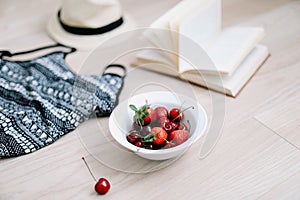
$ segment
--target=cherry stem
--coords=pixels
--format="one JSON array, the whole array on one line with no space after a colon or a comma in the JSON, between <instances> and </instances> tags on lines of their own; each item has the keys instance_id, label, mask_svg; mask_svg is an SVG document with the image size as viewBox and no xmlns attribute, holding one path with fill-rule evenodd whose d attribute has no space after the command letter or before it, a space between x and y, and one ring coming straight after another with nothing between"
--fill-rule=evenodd
<instances>
[{"instance_id":1,"label":"cherry stem","mask_svg":"<svg viewBox=\"0 0 300 200\"><path fill-rule=\"evenodd\" d=\"M190 106L181 111L181 113L182 113L188 109L192 108L193 110L194 108L194 106Z\"/></svg>"},{"instance_id":2,"label":"cherry stem","mask_svg":"<svg viewBox=\"0 0 300 200\"><path fill-rule=\"evenodd\" d=\"M82 159L84 162L89 172L95 181L96 183L97 181L95 177L91 171L84 157L82 157Z\"/></svg>"}]
</instances>

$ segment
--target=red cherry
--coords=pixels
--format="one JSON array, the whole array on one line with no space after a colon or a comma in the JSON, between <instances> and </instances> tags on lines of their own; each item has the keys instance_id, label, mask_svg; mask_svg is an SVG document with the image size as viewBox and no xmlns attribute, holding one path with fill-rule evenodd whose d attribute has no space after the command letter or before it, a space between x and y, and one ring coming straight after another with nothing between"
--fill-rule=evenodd
<instances>
[{"instance_id":1,"label":"red cherry","mask_svg":"<svg viewBox=\"0 0 300 200\"><path fill-rule=\"evenodd\" d=\"M183 119L184 115L182 111L178 108L174 108L170 111L169 115L171 119L171 120L175 121L179 121Z\"/></svg>"},{"instance_id":2,"label":"red cherry","mask_svg":"<svg viewBox=\"0 0 300 200\"><path fill-rule=\"evenodd\" d=\"M140 139L139 132L135 130L131 130L127 135L126 137L128 142L132 143L133 144L138 140Z\"/></svg>"},{"instance_id":3,"label":"red cherry","mask_svg":"<svg viewBox=\"0 0 300 200\"><path fill-rule=\"evenodd\" d=\"M171 122L166 122L162 124L161 123L161 127L168 133L170 133L171 132L173 128L171 124Z\"/></svg>"},{"instance_id":4,"label":"red cherry","mask_svg":"<svg viewBox=\"0 0 300 200\"><path fill-rule=\"evenodd\" d=\"M95 190L97 193L102 195L108 192L110 188L110 184L108 180L104 178L100 178L98 182L95 185Z\"/></svg>"},{"instance_id":5,"label":"red cherry","mask_svg":"<svg viewBox=\"0 0 300 200\"><path fill-rule=\"evenodd\" d=\"M103 194L107 193L110 188L110 184L108 180L104 178L100 178L96 184L95 184L94 188L97 193L102 195ZM96 179L88 165L87 162L86 162L84 157L82 157L82 159L84 162L90 174L96 182Z\"/></svg>"},{"instance_id":6,"label":"red cherry","mask_svg":"<svg viewBox=\"0 0 300 200\"><path fill-rule=\"evenodd\" d=\"M168 111L165 107L161 106L155 108L155 112L158 119L159 118L166 117L167 119L168 115Z\"/></svg>"},{"instance_id":7,"label":"red cherry","mask_svg":"<svg viewBox=\"0 0 300 200\"><path fill-rule=\"evenodd\" d=\"M179 125L178 123L169 121L170 122L164 122L166 123L162 124L163 129L168 133L172 133L171 132L178 129Z\"/></svg>"},{"instance_id":8,"label":"red cherry","mask_svg":"<svg viewBox=\"0 0 300 200\"><path fill-rule=\"evenodd\" d=\"M151 144L143 144L143 147L147 149L151 149L150 150L154 149L154 146Z\"/></svg>"},{"instance_id":9,"label":"red cherry","mask_svg":"<svg viewBox=\"0 0 300 200\"><path fill-rule=\"evenodd\" d=\"M177 130L179 128L179 124L176 122L171 122L172 130L173 132L173 130Z\"/></svg>"},{"instance_id":10,"label":"red cherry","mask_svg":"<svg viewBox=\"0 0 300 200\"><path fill-rule=\"evenodd\" d=\"M135 146L140 147L142 146L142 142L141 141L137 141L135 144Z\"/></svg>"}]
</instances>

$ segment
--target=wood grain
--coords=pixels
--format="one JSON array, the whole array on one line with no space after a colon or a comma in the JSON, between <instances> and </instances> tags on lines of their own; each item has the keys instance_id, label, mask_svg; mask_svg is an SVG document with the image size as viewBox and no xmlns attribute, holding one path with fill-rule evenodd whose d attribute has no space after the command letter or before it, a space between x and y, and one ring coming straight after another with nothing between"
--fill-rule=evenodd
<instances>
[{"instance_id":1,"label":"wood grain","mask_svg":"<svg viewBox=\"0 0 300 200\"><path fill-rule=\"evenodd\" d=\"M299 188L300 177L300 173L297 173L285 181L279 184L274 187L269 191L263 195L259 198L257 199L261 200L278 199L282 200L287 199L292 200L296 200L300 199Z\"/></svg>"}]
</instances>

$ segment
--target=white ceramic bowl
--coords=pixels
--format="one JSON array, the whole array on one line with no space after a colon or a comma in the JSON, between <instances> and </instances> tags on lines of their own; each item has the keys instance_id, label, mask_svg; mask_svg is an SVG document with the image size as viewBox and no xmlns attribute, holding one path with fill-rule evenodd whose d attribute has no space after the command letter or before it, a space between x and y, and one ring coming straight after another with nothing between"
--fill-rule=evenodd
<instances>
[{"instance_id":1,"label":"white ceramic bowl","mask_svg":"<svg viewBox=\"0 0 300 200\"><path fill-rule=\"evenodd\" d=\"M114 110L111 115L109 119L109 129L113 137L119 144L137 154L137 155L147 159L154 160L164 160L176 157L182 155L189 146L200 138L203 134L206 128L207 124L207 116L205 111L201 105L191 98L184 95L179 94L170 92L158 91L160 92L151 92L139 94L130 98L127 100L120 103ZM189 139L182 144L171 148L165 149L153 150L137 147L127 141L126 134L132 129L133 117L134 113L129 107L130 104L134 104L138 107L144 105L146 100L153 107L161 106L165 106L169 110L174 107L180 107L181 105L185 105L182 107L194 106L194 109L189 109L184 112L184 121L189 120L191 127Z\"/></svg>"}]
</instances>

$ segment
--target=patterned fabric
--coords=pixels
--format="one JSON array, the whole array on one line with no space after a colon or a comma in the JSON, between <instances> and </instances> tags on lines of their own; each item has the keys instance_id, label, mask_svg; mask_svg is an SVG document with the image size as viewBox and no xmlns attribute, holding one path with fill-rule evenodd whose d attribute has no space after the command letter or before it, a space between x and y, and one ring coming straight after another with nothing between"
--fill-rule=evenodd
<instances>
[{"instance_id":1,"label":"patterned fabric","mask_svg":"<svg viewBox=\"0 0 300 200\"><path fill-rule=\"evenodd\" d=\"M0 158L17 156L30 153L35 151L54 142L65 134L73 130L82 122L96 115L98 117L107 116L111 113L117 102L118 96L123 84L123 79L120 75L106 73L96 76L79 76L72 72L65 63L66 52L55 52L29 61L16 62L0 59Z\"/></svg>"}]
</instances>

